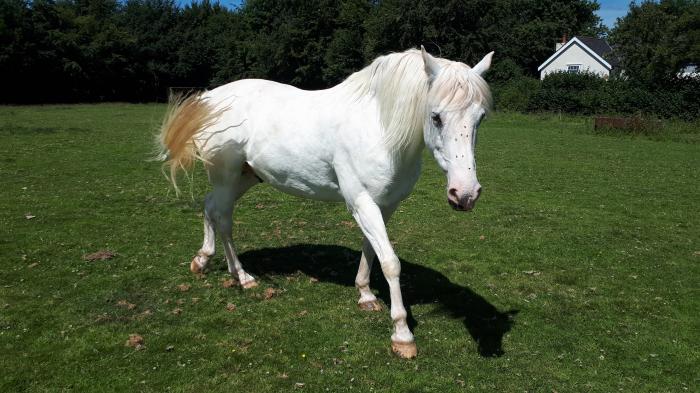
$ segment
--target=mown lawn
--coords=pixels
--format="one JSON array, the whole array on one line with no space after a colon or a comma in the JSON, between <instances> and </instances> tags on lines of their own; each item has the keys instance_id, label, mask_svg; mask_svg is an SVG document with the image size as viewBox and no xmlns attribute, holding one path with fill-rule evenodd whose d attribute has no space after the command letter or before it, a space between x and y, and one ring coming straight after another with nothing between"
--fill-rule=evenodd
<instances>
[{"instance_id":1,"label":"mown lawn","mask_svg":"<svg viewBox=\"0 0 700 393\"><path fill-rule=\"evenodd\" d=\"M109 105L0 107L0 260L0 391L179 391L183 392L346 391L438 392L455 391L510 392L661 392L698 391L700 362L700 144L590 134L587 119L495 114L483 124L478 147L479 177L485 191L473 214L452 212L444 199L444 177L427 154L422 178L415 191L395 215L388 229L403 265L402 283L419 349L418 359L407 361L392 356L389 343L390 323L388 312L366 313L356 307L357 294L353 284L362 236L343 205L317 203L283 195L262 184L246 195L235 212L235 241L244 265L260 279L260 287L246 292L221 286L227 275L221 252L215 257L214 270L201 279L188 271L189 260L201 244L201 201L208 189L203 171L196 171L193 183L182 182L185 195L176 199L153 156L153 134L165 109L163 105ZM118 256L104 261L85 261L84 254L110 249ZM388 302L387 287L377 268L372 281L383 302ZM132 332L145 338L145 350L124 346ZM274 298L264 298L267 288L276 289Z\"/></svg>"}]
</instances>

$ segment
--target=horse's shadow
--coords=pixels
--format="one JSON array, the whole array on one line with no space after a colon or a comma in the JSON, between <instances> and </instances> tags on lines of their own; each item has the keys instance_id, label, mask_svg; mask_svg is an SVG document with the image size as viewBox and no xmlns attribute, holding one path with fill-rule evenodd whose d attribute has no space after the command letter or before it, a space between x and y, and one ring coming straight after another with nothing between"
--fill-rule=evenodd
<instances>
[{"instance_id":1,"label":"horse's shadow","mask_svg":"<svg viewBox=\"0 0 700 393\"><path fill-rule=\"evenodd\" d=\"M462 319L467 330L478 346L479 355L486 357L503 355L502 338L511 328L518 310L500 311L481 296L466 287L453 283L440 272L401 259L402 272L401 277L401 287L411 329L415 330L419 323L412 317L411 306L416 304L437 303L454 318ZM289 247L264 249L247 251L241 255L242 261L252 261L246 264L246 269L255 275L287 275L299 271L323 281L354 287L354 281L360 256L358 252L344 247L329 245L311 245L303 244ZM388 287L381 273L377 261L372 273L372 287L379 291L379 296L388 306L390 302Z\"/></svg>"}]
</instances>

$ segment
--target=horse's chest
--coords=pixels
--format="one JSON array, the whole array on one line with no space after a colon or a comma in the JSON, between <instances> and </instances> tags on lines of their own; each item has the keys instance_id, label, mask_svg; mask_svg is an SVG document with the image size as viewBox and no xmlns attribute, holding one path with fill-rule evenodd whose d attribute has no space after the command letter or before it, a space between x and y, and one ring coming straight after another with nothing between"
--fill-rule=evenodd
<instances>
[{"instance_id":1,"label":"horse's chest","mask_svg":"<svg viewBox=\"0 0 700 393\"><path fill-rule=\"evenodd\" d=\"M406 198L412 191L420 175L420 161L409 165L405 165L401 167L379 168L369 172L365 177L364 185L377 202L386 202L386 204L393 204Z\"/></svg>"}]
</instances>

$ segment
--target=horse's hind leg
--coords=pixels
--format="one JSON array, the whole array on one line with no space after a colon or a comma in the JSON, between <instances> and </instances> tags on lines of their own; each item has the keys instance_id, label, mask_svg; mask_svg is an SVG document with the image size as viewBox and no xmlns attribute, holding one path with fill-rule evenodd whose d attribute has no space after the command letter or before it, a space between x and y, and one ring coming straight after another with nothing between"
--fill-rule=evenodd
<instances>
[{"instance_id":1,"label":"horse's hind leg","mask_svg":"<svg viewBox=\"0 0 700 393\"><path fill-rule=\"evenodd\" d=\"M224 169L210 168L209 172L211 181L213 185L213 191L205 198L204 229L204 243L191 265L192 272L199 272L205 267L209 257L214 254L215 232L218 232L222 240L227 261L229 272L236 277L246 289L256 285L254 278L245 272L235 252L232 240L232 231L233 221L232 216L235 203L245 192L260 181L245 163Z\"/></svg>"},{"instance_id":2,"label":"horse's hind leg","mask_svg":"<svg viewBox=\"0 0 700 393\"><path fill-rule=\"evenodd\" d=\"M190 270L194 273L201 273L206 267L209 261L210 257L214 255L215 251L215 229L214 224L209 214L212 209L212 192L205 197L204 220L203 219L204 232L204 238L202 246L193 259L190 266Z\"/></svg>"},{"instance_id":3,"label":"horse's hind leg","mask_svg":"<svg viewBox=\"0 0 700 393\"><path fill-rule=\"evenodd\" d=\"M375 253L368 239L365 237L363 241L362 253L358 270L356 277L355 284L360 294L358 305L360 309L368 311L381 311L382 308L376 297L372 292L369 286L371 269L373 261L375 257Z\"/></svg>"}]
</instances>

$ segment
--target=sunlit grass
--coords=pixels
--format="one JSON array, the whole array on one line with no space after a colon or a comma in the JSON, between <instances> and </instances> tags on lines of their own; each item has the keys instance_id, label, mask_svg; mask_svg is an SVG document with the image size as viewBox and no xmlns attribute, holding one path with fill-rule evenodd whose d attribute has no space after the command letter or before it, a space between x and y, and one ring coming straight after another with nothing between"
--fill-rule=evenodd
<instances>
[{"instance_id":1,"label":"sunlit grass","mask_svg":"<svg viewBox=\"0 0 700 393\"><path fill-rule=\"evenodd\" d=\"M343 204L323 204L283 195L264 185L255 188L240 202L235 214L235 242L244 265L260 279L261 287L250 291L222 287L226 275L222 253L217 254L214 270L201 279L188 272L188 262L201 243L201 201L208 189L204 172L196 170L192 183L182 182L184 197L175 198L153 157L153 135L165 108L159 105L113 105L0 107L0 251L3 263L0 286L0 391L291 391L470 391L691 391L698 386L700 215L698 205L700 145L663 140L592 135L589 119L495 114L482 125L477 155L484 193L473 214L453 213L444 199L444 177L427 154L422 177L414 193L396 212L388 230L403 263L402 282L419 349L419 357L411 362L395 358L389 350L389 312L365 313L356 308L357 294L353 282L362 237ZM103 249L118 253L114 259L89 262L82 256ZM385 305L388 290L377 268L372 282ZM146 348L138 351L124 345L131 333L143 335ZM274 287L278 295L266 301L263 292ZM190 284L189 291L178 290L178 284Z\"/></svg>"}]
</instances>

